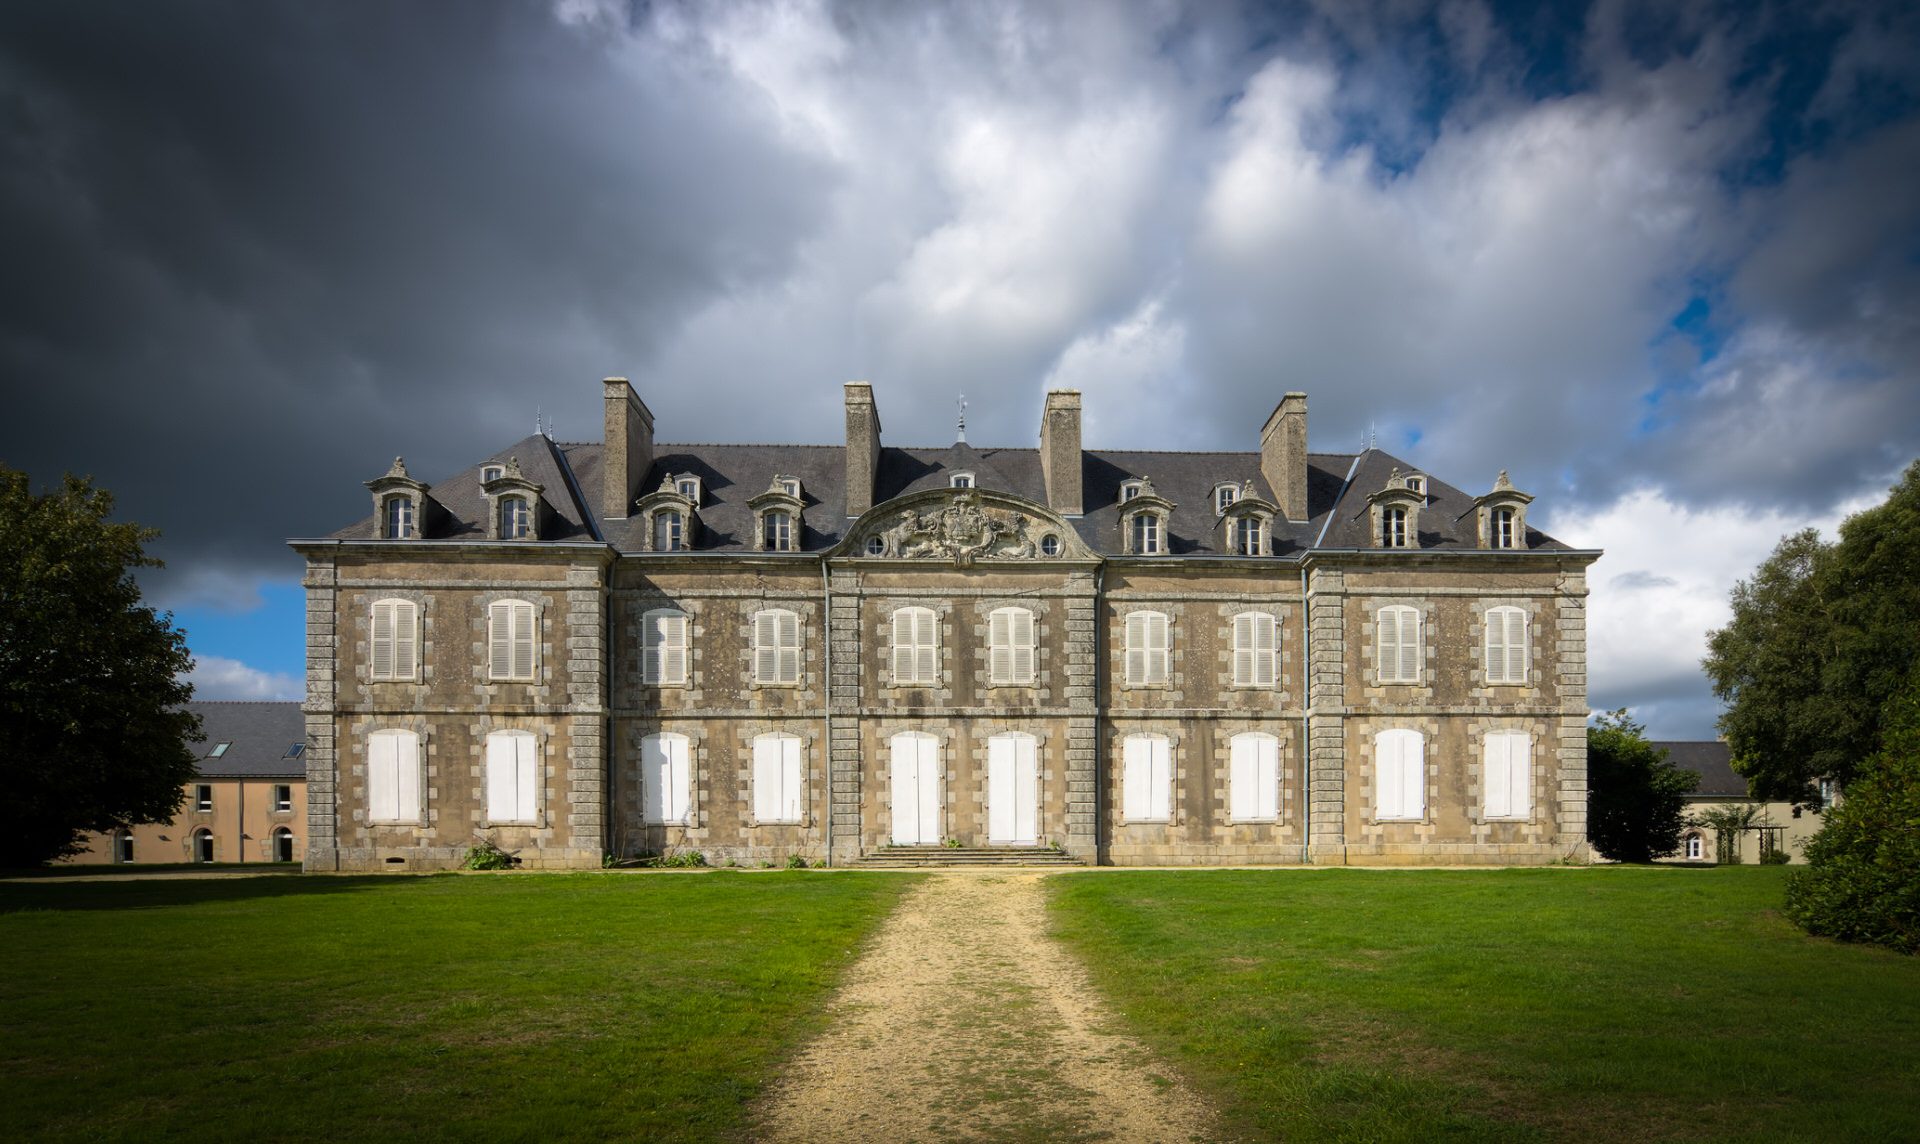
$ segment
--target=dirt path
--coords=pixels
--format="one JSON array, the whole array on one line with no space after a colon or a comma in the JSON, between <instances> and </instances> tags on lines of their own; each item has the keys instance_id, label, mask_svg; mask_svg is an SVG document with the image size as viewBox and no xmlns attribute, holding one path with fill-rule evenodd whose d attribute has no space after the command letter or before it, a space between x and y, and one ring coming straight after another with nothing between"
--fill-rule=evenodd
<instances>
[{"instance_id":1,"label":"dirt path","mask_svg":"<svg viewBox=\"0 0 1920 1144\"><path fill-rule=\"evenodd\" d=\"M902 900L831 1005L831 1026L802 1056L764 1105L756 1138L800 1142L899 1140L1189 1141L1212 1136L1210 1114L1144 1047L1127 1035L1064 950L1047 938L1039 874L948 874L933 875Z\"/></svg>"}]
</instances>

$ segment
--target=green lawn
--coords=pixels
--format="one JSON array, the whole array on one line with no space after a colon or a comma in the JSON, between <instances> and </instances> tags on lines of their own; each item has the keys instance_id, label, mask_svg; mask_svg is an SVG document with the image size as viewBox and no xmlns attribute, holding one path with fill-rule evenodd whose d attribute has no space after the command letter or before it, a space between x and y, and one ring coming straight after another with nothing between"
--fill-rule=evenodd
<instances>
[{"instance_id":1,"label":"green lawn","mask_svg":"<svg viewBox=\"0 0 1920 1144\"><path fill-rule=\"evenodd\" d=\"M1805 937L1778 916L1782 870L1756 867L1704 870L1630 868L1469 872L1128 872L1050 880L1055 923L1134 1026L1217 1100L1234 1132L1248 1137L1381 1140L1470 1139L1920 1139L1920 959Z\"/></svg>"},{"instance_id":2,"label":"green lawn","mask_svg":"<svg viewBox=\"0 0 1920 1144\"><path fill-rule=\"evenodd\" d=\"M320 1140L709 1139L737 1134L747 1104L817 1022L826 991L912 877L713 873L691 874L272 878L0 885L0 1117L7 1139L299 1137Z\"/></svg>"}]
</instances>

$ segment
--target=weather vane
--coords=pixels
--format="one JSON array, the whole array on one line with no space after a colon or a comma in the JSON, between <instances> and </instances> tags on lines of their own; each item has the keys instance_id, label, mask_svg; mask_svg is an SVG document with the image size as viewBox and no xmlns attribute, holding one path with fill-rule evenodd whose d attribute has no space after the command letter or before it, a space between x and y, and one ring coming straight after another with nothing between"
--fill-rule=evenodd
<instances>
[{"instance_id":1,"label":"weather vane","mask_svg":"<svg viewBox=\"0 0 1920 1144\"><path fill-rule=\"evenodd\" d=\"M967 402L962 392L957 400L958 414L958 421L956 443L966 443L966 421L965 414Z\"/></svg>"}]
</instances>

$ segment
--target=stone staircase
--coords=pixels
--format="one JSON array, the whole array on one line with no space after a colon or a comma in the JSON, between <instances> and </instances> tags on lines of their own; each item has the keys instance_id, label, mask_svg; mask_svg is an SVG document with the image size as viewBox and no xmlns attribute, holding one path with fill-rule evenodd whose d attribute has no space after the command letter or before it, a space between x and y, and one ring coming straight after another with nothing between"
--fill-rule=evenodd
<instances>
[{"instance_id":1,"label":"stone staircase","mask_svg":"<svg viewBox=\"0 0 1920 1144\"><path fill-rule=\"evenodd\" d=\"M888 844L862 855L857 864L862 868L1010 867L1025 866L1052 867L1077 867L1085 864L1079 859L1061 851L1036 846L973 846L949 847L935 844L917 845L898 845Z\"/></svg>"}]
</instances>

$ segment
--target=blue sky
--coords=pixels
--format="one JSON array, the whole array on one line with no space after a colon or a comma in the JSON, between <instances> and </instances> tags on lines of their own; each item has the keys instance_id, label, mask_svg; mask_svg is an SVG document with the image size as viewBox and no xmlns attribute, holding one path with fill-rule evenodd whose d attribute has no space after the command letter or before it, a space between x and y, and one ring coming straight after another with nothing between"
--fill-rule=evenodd
<instances>
[{"instance_id":1,"label":"blue sky","mask_svg":"<svg viewBox=\"0 0 1920 1144\"><path fill-rule=\"evenodd\" d=\"M10 391L0 457L44 484L81 471L115 491L126 516L161 528L167 568L143 584L187 628L204 697L297 696L301 666L300 566L283 541L333 531L367 511L366 481L399 454L431 481L527 435L539 410L563 440L598 437L598 378L631 376L670 440L838 441L840 381L873 381L893 443L942 443L962 391L975 442L1029 445L1045 388L1080 387L1093 446L1239 450L1282 391L1309 391L1313 448L1350 450L1371 434L1453 484L1484 488L1502 468L1536 497L1533 518L1565 541L1608 550L1592 574L1592 700L1634 708L1662 736L1710 735L1717 708L1696 666L1730 588L1785 534L1872 503L1920 450L1920 116L1920 14L1894 3L1085 3L647 3L571 0L384 5L158 0L137 9L28 0L0 8L0 371Z\"/></svg>"}]
</instances>

